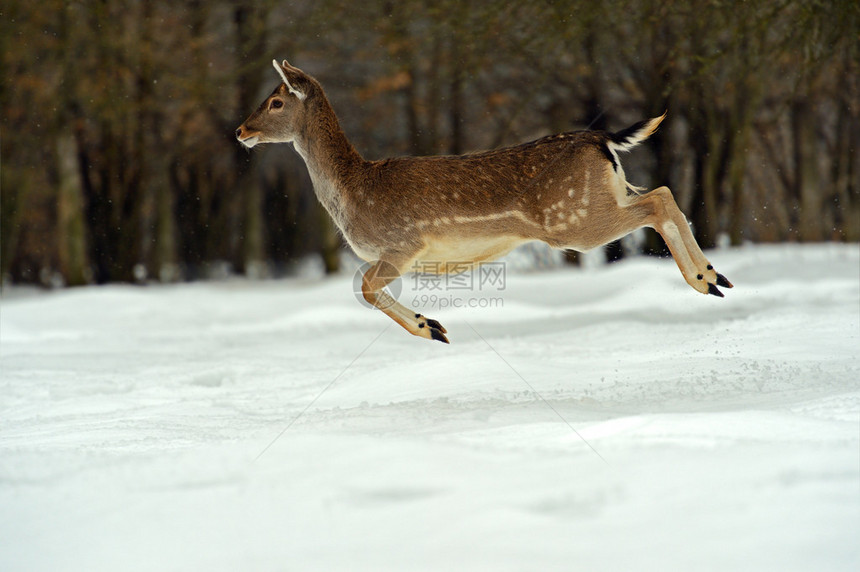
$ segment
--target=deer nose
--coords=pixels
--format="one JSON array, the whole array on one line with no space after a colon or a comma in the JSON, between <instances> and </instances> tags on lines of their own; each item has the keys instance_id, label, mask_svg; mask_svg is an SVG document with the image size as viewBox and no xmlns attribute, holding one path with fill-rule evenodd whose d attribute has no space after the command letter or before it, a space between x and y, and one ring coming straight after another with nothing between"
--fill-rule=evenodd
<instances>
[{"instance_id":1,"label":"deer nose","mask_svg":"<svg viewBox=\"0 0 860 572\"><path fill-rule=\"evenodd\" d=\"M240 126L241 127L237 128L235 132L237 139L241 139L241 138L243 131L242 127Z\"/></svg>"}]
</instances>

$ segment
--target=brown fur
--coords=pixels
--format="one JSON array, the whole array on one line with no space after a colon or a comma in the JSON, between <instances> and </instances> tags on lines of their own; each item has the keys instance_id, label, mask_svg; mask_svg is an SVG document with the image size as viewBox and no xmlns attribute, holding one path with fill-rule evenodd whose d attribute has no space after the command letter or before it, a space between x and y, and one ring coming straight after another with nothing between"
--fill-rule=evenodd
<instances>
[{"instance_id":1,"label":"brown fur","mask_svg":"<svg viewBox=\"0 0 860 572\"><path fill-rule=\"evenodd\" d=\"M664 187L643 195L631 191L616 155L652 134L664 117L656 118L615 134L587 131L564 133L508 148L460 156L408 157L365 162L347 139L318 81L284 61L281 70L293 89L292 93L283 82L237 130L237 138L249 147L266 142L293 142L306 162L318 197L356 253L368 262L378 263L365 274L362 288L365 298L415 335L447 341L442 326L406 309L381 290L393 279L424 261L444 269L448 263L475 263L495 259L522 243L538 239L555 247L588 250L615 240L642 226L651 226L663 235L687 282L701 293L717 293L715 283L731 286L723 277L721 282L700 250L668 189Z\"/></svg>"}]
</instances>

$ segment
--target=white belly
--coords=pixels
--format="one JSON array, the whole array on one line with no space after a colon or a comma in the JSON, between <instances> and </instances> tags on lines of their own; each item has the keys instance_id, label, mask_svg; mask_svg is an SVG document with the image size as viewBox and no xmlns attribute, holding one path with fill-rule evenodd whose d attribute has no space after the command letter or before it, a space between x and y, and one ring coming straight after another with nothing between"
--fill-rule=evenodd
<instances>
[{"instance_id":1,"label":"white belly","mask_svg":"<svg viewBox=\"0 0 860 572\"><path fill-rule=\"evenodd\" d=\"M479 263L493 260L505 255L518 246L527 241L520 237L503 236L474 239L460 239L428 238L427 248L419 254L415 262L423 268L439 268L439 272L445 272L456 270L458 265ZM462 267L457 271L463 271Z\"/></svg>"}]
</instances>

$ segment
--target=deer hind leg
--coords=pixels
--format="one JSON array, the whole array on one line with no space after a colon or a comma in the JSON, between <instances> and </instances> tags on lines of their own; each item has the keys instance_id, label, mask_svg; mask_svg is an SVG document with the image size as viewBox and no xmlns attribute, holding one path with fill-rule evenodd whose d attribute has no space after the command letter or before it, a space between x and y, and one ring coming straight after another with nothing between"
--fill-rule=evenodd
<instances>
[{"instance_id":1,"label":"deer hind leg","mask_svg":"<svg viewBox=\"0 0 860 572\"><path fill-rule=\"evenodd\" d=\"M683 276L689 285L701 293L724 297L717 286L732 288L733 286L724 276L716 272L706 258L695 240L685 217L678 207L669 189L664 186L643 195L626 208L645 213L644 226L653 227L664 239Z\"/></svg>"},{"instance_id":2,"label":"deer hind leg","mask_svg":"<svg viewBox=\"0 0 860 572\"><path fill-rule=\"evenodd\" d=\"M401 271L393 264L383 259L373 264L363 275L362 284L362 295L366 301L383 312L411 334L429 339L450 343L445 335L447 331L438 321L424 317L422 314L413 312L395 300L384 288L401 275Z\"/></svg>"}]
</instances>

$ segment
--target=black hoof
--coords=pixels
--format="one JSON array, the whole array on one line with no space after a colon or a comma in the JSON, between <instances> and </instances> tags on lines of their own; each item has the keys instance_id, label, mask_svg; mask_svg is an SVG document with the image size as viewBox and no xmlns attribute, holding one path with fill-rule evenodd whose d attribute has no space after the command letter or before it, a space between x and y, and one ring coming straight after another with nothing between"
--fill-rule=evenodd
<instances>
[{"instance_id":1,"label":"black hoof","mask_svg":"<svg viewBox=\"0 0 860 572\"><path fill-rule=\"evenodd\" d=\"M720 286L728 288L733 288L732 284L726 277L721 274L717 273L717 285Z\"/></svg>"},{"instance_id":2,"label":"black hoof","mask_svg":"<svg viewBox=\"0 0 860 572\"><path fill-rule=\"evenodd\" d=\"M446 336L445 336L443 331L435 327L430 326L430 332L432 339L448 344L450 343Z\"/></svg>"},{"instance_id":3,"label":"black hoof","mask_svg":"<svg viewBox=\"0 0 860 572\"><path fill-rule=\"evenodd\" d=\"M716 287L716 285L709 283L708 286L708 294L713 295L720 297L724 297L723 293Z\"/></svg>"},{"instance_id":4,"label":"black hoof","mask_svg":"<svg viewBox=\"0 0 860 572\"><path fill-rule=\"evenodd\" d=\"M438 321L433 319L425 318L427 325L432 328L439 330L442 334L447 333L447 331Z\"/></svg>"}]
</instances>

